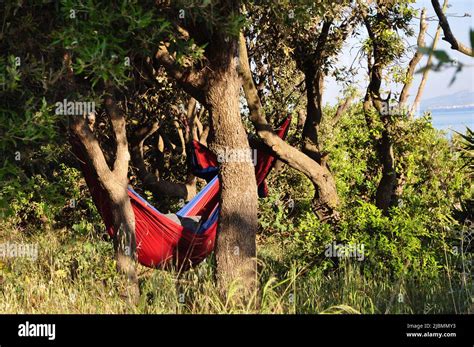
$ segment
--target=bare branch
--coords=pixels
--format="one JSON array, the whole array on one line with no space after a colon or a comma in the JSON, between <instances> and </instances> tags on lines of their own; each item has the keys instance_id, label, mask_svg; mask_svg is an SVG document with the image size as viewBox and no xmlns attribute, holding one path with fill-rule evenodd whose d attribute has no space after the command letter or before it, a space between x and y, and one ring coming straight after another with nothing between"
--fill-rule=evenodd
<instances>
[{"instance_id":1,"label":"bare branch","mask_svg":"<svg viewBox=\"0 0 474 347\"><path fill-rule=\"evenodd\" d=\"M428 68L431 66L433 58L433 51L435 50L441 34L441 27L439 24L434 37L429 56L427 61L426 68L423 72L422 79L418 88L417 94L414 101L409 113L409 117L413 117L416 108L420 101L426 84L430 69ZM448 0L445 0L443 6L442 11L444 12L446 9L448 4Z\"/></svg>"},{"instance_id":2,"label":"bare branch","mask_svg":"<svg viewBox=\"0 0 474 347\"><path fill-rule=\"evenodd\" d=\"M456 39L452 32L448 21L444 13L444 9L442 9L438 0L431 0L434 9L439 20L439 24L443 31L444 35L443 40L451 44L451 48L460 52L466 55L473 57L473 50Z\"/></svg>"},{"instance_id":3,"label":"bare branch","mask_svg":"<svg viewBox=\"0 0 474 347\"><path fill-rule=\"evenodd\" d=\"M415 71L416 67L419 63L423 57L423 53L418 49L425 46L425 37L426 31L428 27L426 20L426 9L424 8L421 13L420 22L420 26L417 41L417 49L413 57L409 63L408 69L406 75L406 81L402 89L399 99L399 104L405 104L407 99L409 95L409 91L412 84L413 78Z\"/></svg>"},{"instance_id":4,"label":"bare branch","mask_svg":"<svg viewBox=\"0 0 474 347\"><path fill-rule=\"evenodd\" d=\"M350 106L355 97L353 95L349 95L342 103L340 103L336 111L336 113L334 117L331 122L331 126L333 127L337 125L337 124Z\"/></svg>"},{"instance_id":5,"label":"bare branch","mask_svg":"<svg viewBox=\"0 0 474 347\"><path fill-rule=\"evenodd\" d=\"M159 128L159 122L152 122L154 123L144 125L135 131L133 138L131 141L131 154L133 163L137 171L137 173L145 188L153 192L153 194L160 196L165 195L171 197L176 197L188 200L194 196L196 192L194 182L189 182L185 184L175 183L163 180L158 180L157 176L148 171L145 163L143 146L146 139L155 133Z\"/></svg>"}]
</instances>

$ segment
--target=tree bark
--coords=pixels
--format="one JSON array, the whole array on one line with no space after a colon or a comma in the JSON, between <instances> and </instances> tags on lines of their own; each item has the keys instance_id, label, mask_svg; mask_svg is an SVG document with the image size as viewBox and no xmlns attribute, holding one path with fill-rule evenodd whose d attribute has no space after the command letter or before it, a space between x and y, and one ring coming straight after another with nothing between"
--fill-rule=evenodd
<instances>
[{"instance_id":1,"label":"tree bark","mask_svg":"<svg viewBox=\"0 0 474 347\"><path fill-rule=\"evenodd\" d=\"M327 54L326 49L326 45L330 28L333 22L329 21L325 21L319 35L315 52L307 52L307 47L301 47L302 44L299 44L298 50L303 61L301 67L305 76L305 80L307 101L307 114L303 129L303 152L319 164L321 164L321 152L319 140L319 128L323 117L322 104L322 99L325 74L323 70L324 60Z\"/></svg>"},{"instance_id":2,"label":"tree bark","mask_svg":"<svg viewBox=\"0 0 474 347\"><path fill-rule=\"evenodd\" d=\"M239 95L241 84L237 71L238 59L238 39L223 32L221 28L214 28L207 39L208 45L205 52L204 67L183 69L170 54L165 44L160 46L155 56L157 62L163 66L170 77L174 78L182 87L187 92L209 111L211 123L210 149L214 151L250 151L246 133L240 116ZM257 212L258 208L257 191L254 168L251 162L241 162L225 161L220 164L219 175L221 187L219 220L215 251L217 267L216 275L219 289L226 293L232 283L240 286L237 297L247 299L249 294L254 292L256 288L256 233L258 225ZM223 0L219 9L221 15L226 16L238 12L239 1Z\"/></svg>"},{"instance_id":3,"label":"tree bark","mask_svg":"<svg viewBox=\"0 0 474 347\"><path fill-rule=\"evenodd\" d=\"M237 162L224 160L220 165L219 176L221 184L220 212L216 246L217 278L219 287L227 291L232 284L241 285L246 295L254 291L256 284L256 232L258 227L257 212L258 208L257 191L254 169L251 162ZM216 154L220 151L245 151L249 153L250 149L245 130L241 121L239 103L239 94L241 85L237 70L238 56L238 40L234 38L222 39L211 42L209 61L212 67L206 94L206 103L209 109L212 129L214 135L210 147Z\"/></svg>"},{"instance_id":4,"label":"tree bark","mask_svg":"<svg viewBox=\"0 0 474 347\"><path fill-rule=\"evenodd\" d=\"M136 268L137 262L135 230L135 219L134 214L127 191L128 185L128 168L130 157L125 126L125 115L119 111L112 96L108 95L105 98L105 105L109 115L116 141L116 154L112 169L110 169L97 139L86 121L85 117L76 117L71 126L71 130L84 148L88 163L107 193L111 206L111 210L115 234L113 239L118 271L125 275L130 284L126 289L128 297L136 303L139 295L137 272Z\"/></svg>"},{"instance_id":5,"label":"tree bark","mask_svg":"<svg viewBox=\"0 0 474 347\"><path fill-rule=\"evenodd\" d=\"M303 129L303 152L315 161L321 164L321 152L318 134L323 115L322 112L322 93L324 82L324 74L321 69L317 69L312 65L305 70L305 79L307 98L307 102L306 117Z\"/></svg>"},{"instance_id":6,"label":"tree bark","mask_svg":"<svg viewBox=\"0 0 474 347\"><path fill-rule=\"evenodd\" d=\"M95 122L95 114L77 116L73 118L70 127L72 135L69 140L74 150L79 150L85 155L87 163L85 163L97 177L100 183L107 193L111 205L113 226L115 233L113 241L118 272L124 275L128 282L124 294L132 303L138 303L139 293L137 270L137 261L135 227L135 218L128 194L128 168L130 157L127 140L125 115L119 111L113 96L113 88L107 84L108 93L104 100L111 122L116 141L116 154L112 169L108 166L106 158L93 131ZM75 82L71 54L67 51L62 59L67 73L65 92L72 92L77 86Z\"/></svg>"}]
</instances>

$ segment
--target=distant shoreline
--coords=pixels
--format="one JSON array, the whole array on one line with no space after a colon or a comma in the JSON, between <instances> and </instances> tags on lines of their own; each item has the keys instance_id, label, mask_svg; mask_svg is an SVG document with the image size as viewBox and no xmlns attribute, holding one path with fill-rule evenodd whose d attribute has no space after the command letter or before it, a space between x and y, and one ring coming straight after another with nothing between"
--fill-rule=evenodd
<instances>
[{"instance_id":1,"label":"distant shoreline","mask_svg":"<svg viewBox=\"0 0 474 347\"><path fill-rule=\"evenodd\" d=\"M431 113L432 121L433 126L438 129L443 130L448 130L448 136L453 131L464 133L467 127L474 128L474 105L469 106L467 105L456 105L458 106L445 107L426 109L419 114L422 115L426 112Z\"/></svg>"},{"instance_id":2,"label":"distant shoreline","mask_svg":"<svg viewBox=\"0 0 474 347\"><path fill-rule=\"evenodd\" d=\"M444 110L461 109L465 109L474 108L474 102L473 104L461 105L443 106L438 106L421 108L422 112L433 111Z\"/></svg>"}]
</instances>

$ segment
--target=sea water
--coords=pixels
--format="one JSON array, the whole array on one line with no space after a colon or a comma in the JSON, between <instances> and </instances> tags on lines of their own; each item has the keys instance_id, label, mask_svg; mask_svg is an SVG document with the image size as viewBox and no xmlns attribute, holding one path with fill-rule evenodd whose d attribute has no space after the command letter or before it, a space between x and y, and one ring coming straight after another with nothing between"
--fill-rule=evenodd
<instances>
[{"instance_id":1,"label":"sea water","mask_svg":"<svg viewBox=\"0 0 474 347\"><path fill-rule=\"evenodd\" d=\"M447 130L449 136L454 131L461 133L466 133L466 127L468 127L472 130L474 130L474 107L460 107L458 108L450 108L426 110L431 112L432 118L432 123L435 128L442 130Z\"/></svg>"}]
</instances>

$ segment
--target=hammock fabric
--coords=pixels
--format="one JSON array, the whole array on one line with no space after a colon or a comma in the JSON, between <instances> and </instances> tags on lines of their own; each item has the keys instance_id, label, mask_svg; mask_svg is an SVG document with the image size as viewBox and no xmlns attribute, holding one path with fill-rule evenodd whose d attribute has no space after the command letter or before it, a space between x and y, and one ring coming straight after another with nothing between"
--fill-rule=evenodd
<instances>
[{"instance_id":1,"label":"hammock fabric","mask_svg":"<svg viewBox=\"0 0 474 347\"><path fill-rule=\"evenodd\" d=\"M196 230L187 229L180 224L172 220L156 209L130 187L128 191L135 217L135 228L138 260L142 265L153 268L160 267L171 261L181 269L186 269L200 262L210 254L214 248L219 210L218 206L220 185L217 175L189 202L175 214L179 217L201 216L201 223ZM107 231L111 237L115 232L113 227L112 208L106 189L102 187L93 171L86 163L86 158L82 146L77 140L72 140L72 151L77 155L81 162L81 167L87 184L94 202L106 226ZM274 155L263 153L257 159L256 176L257 184L261 185L271 169L275 159ZM280 137L284 137L286 130L277 132Z\"/></svg>"},{"instance_id":2,"label":"hammock fabric","mask_svg":"<svg viewBox=\"0 0 474 347\"><path fill-rule=\"evenodd\" d=\"M202 144L194 139L189 145L189 152L190 164L193 174L198 177L204 179L208 182L218 174L218 160L215 154ZM256 176L263 174L267 175L275 163L275 157L266 151L257 149L257 164L255 167ZM286 137L291 120L290 116L284 119L275 130L278 136L283 139ZM258 192L260 197L268 197L268 188L264 179L258 186Z\"/></svg>"}]
</instances>

